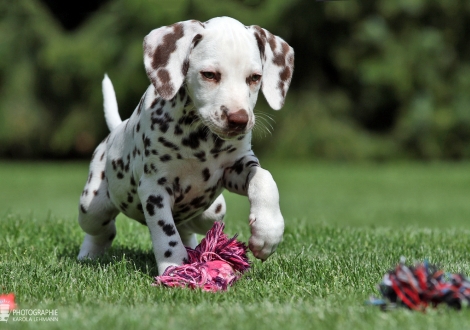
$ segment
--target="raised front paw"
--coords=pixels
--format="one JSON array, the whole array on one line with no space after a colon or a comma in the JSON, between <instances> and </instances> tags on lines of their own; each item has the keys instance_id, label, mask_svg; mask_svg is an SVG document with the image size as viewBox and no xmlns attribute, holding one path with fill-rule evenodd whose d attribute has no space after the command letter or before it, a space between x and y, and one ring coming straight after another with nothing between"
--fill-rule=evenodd
<instances>
[{"instance_id":1,"label":"raised front paw","mask_svg":"<svg viewBox=\"0 0 470 330\"><path fill-rule=\"evenodd\" d=\"M249 247L255 257L264 261L274 252L279 244L282 240L284 229L284 220L279 210L273 212L272 210L256 211L252 211L249 217L249 222L251 229L251 236L249 240Z\"/></svg>"}]
</instances>

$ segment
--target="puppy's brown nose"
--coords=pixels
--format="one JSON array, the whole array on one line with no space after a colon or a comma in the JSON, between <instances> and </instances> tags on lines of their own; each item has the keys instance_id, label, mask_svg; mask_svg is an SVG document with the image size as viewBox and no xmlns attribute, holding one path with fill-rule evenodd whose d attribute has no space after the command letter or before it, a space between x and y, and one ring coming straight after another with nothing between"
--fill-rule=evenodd
<instances>
[{"instance_id":1,"label":"puppy's brown nose","mask_svg":"<svg viewBox=\"0 0 470 330\"><path fill-rule=\"evenodd\" d=\"M230 129L242 130L243 129L247 126L248 120L248 114L245 109L241 109L235 112L229 112L227 116L228 125Z\"/></svg>"}]
</instances>

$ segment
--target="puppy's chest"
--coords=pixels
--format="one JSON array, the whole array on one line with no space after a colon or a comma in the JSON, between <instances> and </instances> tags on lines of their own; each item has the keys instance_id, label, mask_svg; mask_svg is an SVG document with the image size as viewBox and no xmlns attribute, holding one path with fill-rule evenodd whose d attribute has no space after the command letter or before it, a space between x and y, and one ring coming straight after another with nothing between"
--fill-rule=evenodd
<instances>
[{"instance_id":1,"label":"puppy's chest","mask_svg":"<svg viewBox=\"0 0 470 330\"><path fill-rule=\"evenodd\" d=\"M182 221L198 215L208 208L223 190L223 177L226 168L232 165L239 156L238 149L233 143L221 142L213 138L211 134L206 134L190 132L181 134L184 141L191 141L185 144L178 142L179 136L159 134L152 136L150 142L143 142L143 149L147 143L150 153L145 151L141 166L143 177L149 178L158 184L156 188L165 192L169 199L172 206L173 215L176 222ZM197 143L193 140L197 138Z\"/></svg>"},{"instance_id":2,"label":"puppy's chest","mask_svg":"<svg viewBox=\"0 0 470 330\"><path fill-rule=\"evenodd\" d=\"M189 218L201 213L211 205L212 203L223 190L223 180L224 168L215 166L211 164L213 166L198 166L198 164L190 164L193 162L189 162L179 168L175 168L166 172L165 179L161 179L160 182L171 199L173 203L173 213L175 221L182 220Z\"/></svg>"}]
</instances>

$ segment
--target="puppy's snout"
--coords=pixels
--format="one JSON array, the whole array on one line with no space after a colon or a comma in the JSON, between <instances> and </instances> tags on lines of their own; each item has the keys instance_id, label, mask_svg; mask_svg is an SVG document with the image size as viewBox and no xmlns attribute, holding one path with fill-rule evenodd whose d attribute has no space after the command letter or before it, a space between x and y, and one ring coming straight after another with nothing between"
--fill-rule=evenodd
<instances>
[{"instance_id":1,"label":"puppy's snout","mask_svg":"<svg viewBox=\"0 0 470 330\"><path fill-rule=\"evenodd\" d=\"M234 112L228 112L227 115L227 119L228 125L230 129L241 130L245 129L247 125L249 120L247 111L244 109L240 109Z\"/></svg>"}]
</instances>

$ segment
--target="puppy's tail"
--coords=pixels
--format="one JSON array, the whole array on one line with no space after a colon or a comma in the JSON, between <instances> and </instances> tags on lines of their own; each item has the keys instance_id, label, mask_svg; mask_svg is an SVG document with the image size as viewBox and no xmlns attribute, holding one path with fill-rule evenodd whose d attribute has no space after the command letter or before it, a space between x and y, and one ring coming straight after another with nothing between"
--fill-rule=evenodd
<instances>
[{"instance_id":1,"label":"puppy's tail","mask_svg":"<svg viewBox=\"0 0 470 330\"><path fill-rule=\"evenodd\" d=\"M111 131L122 123L122 121L118 111L118 107L115 92L112 83L106 73L102 82L102 87L104 102L104 109L105 119L108 127L110 131Z\"/></svg>"}]
</instances>

